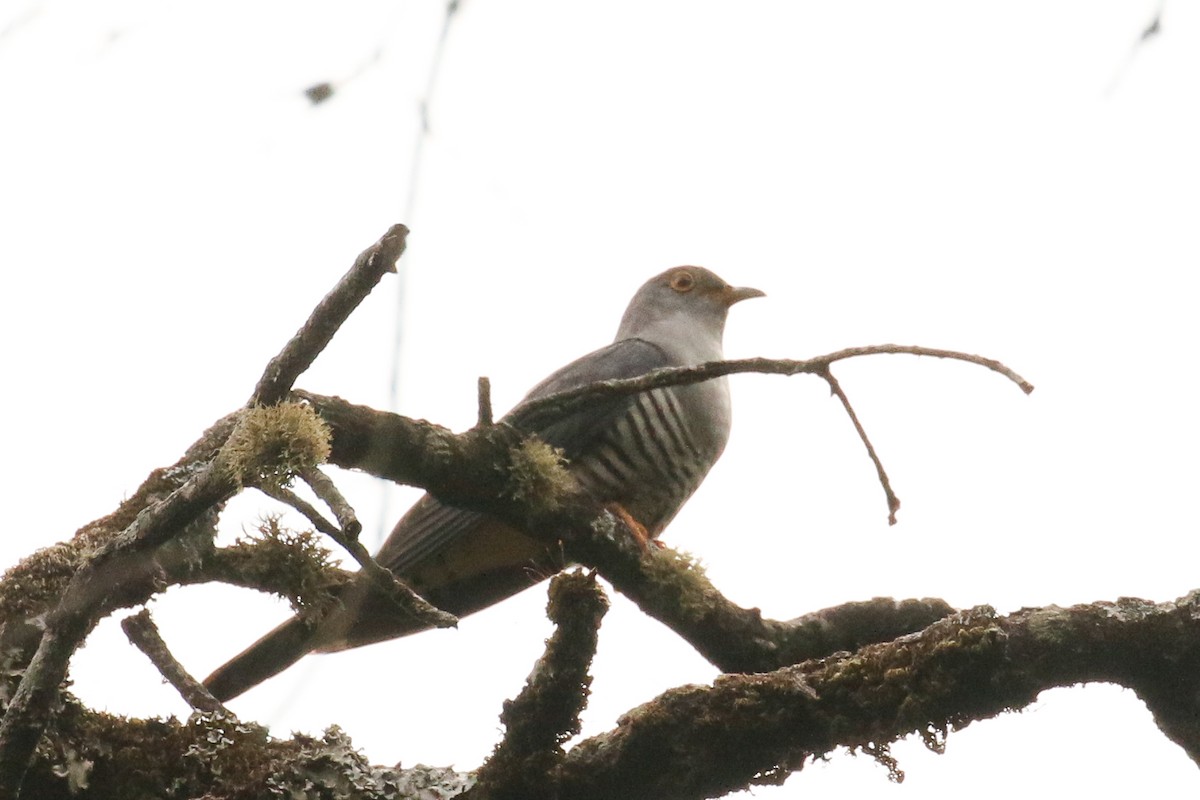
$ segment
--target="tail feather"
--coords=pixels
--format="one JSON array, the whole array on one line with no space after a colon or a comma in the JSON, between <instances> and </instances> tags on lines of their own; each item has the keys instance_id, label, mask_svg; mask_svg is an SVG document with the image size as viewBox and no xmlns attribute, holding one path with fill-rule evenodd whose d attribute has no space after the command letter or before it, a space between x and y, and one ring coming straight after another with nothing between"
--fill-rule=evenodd
<instances>
[{"instance_id":1,"label":"tail feather","mask_svg":"<svg viewBox=\"0 0 1200 800\"><path fill-rule=\"evenodd\" d=\"M269 632L241 653L220 667L205 679L204 685L217 700L224 702L234 698L256 685L289 667L313 649L316 643L313 629L298 618L292 618Z\"/></svg>"},{"instance_id":2,"label":"tail feather","mask_svg":"<svg viewBox=\"0 0 1200 800\"><path fill-rule=\"evenodd\" d=\"M496 603L562 569L564 556L500 522L481 515L450 509L463 518L439 519L436 533L444 526L461 535L438 541L436 548L412 565L399 558L396 563L383 562L433 605L460 617ZM317 624L294 618L275 628L211 674L203 683L218 700L227 701L281 672L310 652L334 652L403 636L430 628L430 623L398 610L390 599L375 590L372 582L366 578L355 581L338 593L339 605ZM436 512L439 507L432 501L417 506L419 516ZM390 556L389 545L385 545L379 556Z\"/></svg>"}]
</instances>

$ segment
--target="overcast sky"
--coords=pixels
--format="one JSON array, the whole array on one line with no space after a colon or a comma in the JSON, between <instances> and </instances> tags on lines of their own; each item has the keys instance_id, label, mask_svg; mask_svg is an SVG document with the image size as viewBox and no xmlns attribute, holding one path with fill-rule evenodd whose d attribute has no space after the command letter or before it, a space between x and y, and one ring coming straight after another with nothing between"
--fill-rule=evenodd
<instances>
[{"instance_id":1,"label":"overcast sky","mask_svg":"<svg viewBox=\"0 0 1200 800\"><path fill-rule=\"evenodd\" d=\"M903 357L865 359L837 370L904 501L895 527L852 426L818 379L735 376L734 433L724 458L663 538L703 559L714 582L734 600L782 618L869 596L939 596L959 607L1062 605L1132 595L1165 602L1198 587L1195 273L1200 262L1200 6L1167 2L1158 34L1141 41L1159 2L547 2L463 3L435 60L446 12L443 2L12 2L0 10L0 324L7 437L4 566L109 511L154 467L170 463L215 419L244 402L263 366L363 248L400 220L413 229L403 275L386 279L299 385L464 429L474 422L476 376L491 376L497 408L506 408L549 371L610 340L629 297L645 279L669 266L696 262L769 296L732 309L726 354L805 357L852 345L894 342L967 350L1003 360L1038 386L1030 398L996 375L967 365ZM500 702L518 691L549 630L539 587L448 630L305 662L232 704L233 711L286 733L340 723L373 761L477 766L498 738ZM1129 691L1104 686L1046 692L1032 709L952 734L941 758L908 741L894 748L909 779L897 788L871 760L838 753L756 798L1032 796L1196 796L1200 776ZM603 629L585 735L609 729L621 712L679 683L712 681L714 670L670 633L617 596ZM286 616L284 605L242 590L174 590L152 606L171 648L201 676ZM186 715L186 708L109 620L76 658L72 675L85 702L127 714ZM338 477L370 529L388 529L413 495L352 475ZM251 493L231 504L223 528L231 538L272 505ZM302 90L329 80L334 97L313 107ZM389 389L399 339L400 389Z\"/></svg>"}]
</instances>

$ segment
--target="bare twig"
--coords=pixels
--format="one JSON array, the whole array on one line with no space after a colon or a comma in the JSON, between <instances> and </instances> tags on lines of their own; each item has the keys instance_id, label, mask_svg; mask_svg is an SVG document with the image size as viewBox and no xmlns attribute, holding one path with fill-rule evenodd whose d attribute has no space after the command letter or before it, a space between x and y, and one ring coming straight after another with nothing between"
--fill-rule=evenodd
<instances>
[{"instance_id":1,"label":"bare twig","mask_svg":"<svg viewBox=\"0 0 1200 800\"><path fill-rule=\"evenodd\" d=\"M478 418L477 425L481 427L489 426L493 424L493 411L491 397L491 390L490 379L486 376L480 376L478 379L477 389L478 399Z\"/></svg>"},{"instance_id":2,"label":"bare twig","mask_svg":"<svg viewBox=\"0 0 1200 800\"><path fill-rule=\"evenodd\" d=\"M1026 394L1033 393L1035 386L1000 361L973 354L951 350L911 345L884 344L846 348L808 360L813 362L829 364L846 359L870 355L891 354L902 354L931 357L962 361L980 366L997 373L1012 381Z\"/></svg>"},{"instance_id":3,"label":"bare twig","mask_svg":"<svg viewBox=\"0 0 1200 800\"><path fill-rule=\"evenodd\" d=\"M319 469L314 468L303 472L301 476L313 491L330 509L334 514L343 534L349 538L357 538L361 532L362 526L355 512L330 478Z\"/></svg>"},{"instance_id":4,"label":"bare twig","mask_svg":"<svg viewBox=\"0 0 1200 800\"><path fill-rule=\"evenodd\" d=\"M536 429L547 422L586 408L598 399L625 396L668 386L696 383L727 375L743 373L757 373L789 376L803 373L821 375L835 362L861 356L887 354L905 354L959 360L985 367L1013 381L1027 394L1033 392L1033 385L999 361L963 352L918 346L886 344L842 349L825 355L803 360L755 358L709 362L695 366L662 368L634 378L597 382L523 403L510 413L508 421L519 428L527 430Z\"/></svg>"},{"instance_id":5,"label":"bare twig","mask_svg":"<svg viewBox=\"0 0 1200 800\"><path fill-rule=\"evenodd\" d=\"M900 501L891 487L890 480L876 451L848 398L834 375L828 369L819 374L827 381L831 391L841 402L866 448L869 456L877 471L878 478L884 490L889 512L888 521L890 526L897 523L896 514L900 507Z\"/></svg>"},{"instance_id":6,"label":"bare twig","mask_svg":"<svg viewBox=\"0 0 1200 800\"><path fill-rule=\"evenodd\" d=\"M312 523L316 530L332 538L340 545L345 546L346 538L338 527L327 519L311 504L288 489L274 484L264 483L255 487L264 494L295 509Z\"/></svg>"},{"instance_id":7,"label":"bare twig","mask_svg":"<svg viewBox=\"0 0 1200 800\"><path fill-rule=\"evenodd\" d=\"M304 324L276 357L270 360L247 405L274 405L292 388L296 378L308 368L348 317L371 291L386 272L396 272L395 263L404 252L408 230L403 224L392 225L380 240L363 251L337 285L320 301Z\"/></svg>"},{"instance_id":8,"label":"bare twig","mask_svg":"<svg viewBox=\"0 0 1200 800\"><path fill-rule=\"evenodd\" d=\"M803 373L819 375L828 383L832 392L842 403L866 448L884 490L889 510L888 522L894 525L900 504L880 459L845 393L831 371L832 364L849 358L882 354L905 354L959 360L985 367L1013 381L1027 394L1033 391L1033 385L999 361L968 353L927 347L887 344L842 349L822 356L804 360L754 358L704 363L696 366L663 368L634 378L598 382L526 402L512 411L507 420L522 430L536 430L548 421L577 412L600 398L628 395L668 386L700 382L727 375L749 372L790 376Z\"/></svg>"},{"instance_id":9,"label":"bare twig","mask_svg":"<svg viewBox=\"0 0 1200 800\"><path fill-rule=\"evenodd\" d=\"M433 627L445 628L457 626L458 618L434 606L414 592L391 572L376 561L356 537L348 536L339 528L327 520L309 503L288 489L272 485L261 485L256 488L271 497L290 506L310 520L318 531L327 535L350 554L359 565L362 571L379 589L401 609Z\"/></svg>"},{"instance_id":10,"label":"bare twig","mask_svg":"<svg viewBox=\"0 0 1200 800\"><path fill-rule=\"evenodd\" d=\"M138 613L122 619L121 626L131 642L144 653L164 677L194 710L210 713L217 712L225 715L232 716L228 710L198 681L187 672L171 653L146 608Z\"/></svg>"}]
</instances>

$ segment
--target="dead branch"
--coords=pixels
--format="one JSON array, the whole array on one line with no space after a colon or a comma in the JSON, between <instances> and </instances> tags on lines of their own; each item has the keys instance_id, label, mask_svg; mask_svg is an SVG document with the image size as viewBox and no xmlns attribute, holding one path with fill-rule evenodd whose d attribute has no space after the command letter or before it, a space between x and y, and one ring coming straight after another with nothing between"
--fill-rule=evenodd
<instances>
[{"instance_id":1,"label":"dead branch","mask_svg":"<svg viewBox=\"0 0 1200 800\"><path fill-rule=\"evenodd\" d=\"M229 711L197 680L187 672L171 653L147 609L143 610L122 620L121 626L129 640L143 652L167 681L174 687L189 706L198 711L208 713L221 713L232 717Z\"/></svg>"},{"instance_id":2,"label":"dead branch","mask_svg":"<svg viewBox=\"0 0 1200 800\"><path fill-rule=\"evenodd\" d=\"M825 355L803 360L756 358L710 362L696 366L663 368L634 378L598 382L524 403L508 415L507 421L522 430L535 430L549 421L580 411L601 399L634 394L661 387L688 384L739 373L759 373L789 376L804 373L817 375L826 381L847 412L874 465L887 501L889 524L895 524L900 502L893 489L883 464L850 402L831 370L832 364L850 358L882 354L905 354L959 360L985 367L1013 381L1028 395L1035 387L1001 362L973 354L950 350L915 346L886 344L842 349Z\"/></svg>"},{"instance_id":3,"label":"dead branch","mask_svg":"<svg viewBox=\"0 0 1200 800\"><path fill-rule=\"evenodd\" d=\"M344 536L354 539L361 534L362 526L355 512L330 478L318 468L313 468L302 473L301 477L313 491L332 511Z\"/></svg>"},{"instance_id":4,"label":"dead branch","mask_svg":"<svg viewBox=\"0 0 1200 800\"><path fill-rule=\"evenodd\" d=\"M888 519L889 525L895 525L897 521L896 514L900 507L900 501L892 487L884 466L857 415L848 397L842 389L839 382L829 369L819 374L829 385L831 391L841 402L855 429L866 448L869 457L876 469L878 478L884 491L888 509Z\"/></svg>"},{"instance_id":5,"label":"dead branch","mask_svg":"<svg viewBox=\"0 0 1200 800\"><path fill-rule=\"evenodd\" d=\"M804 360L752 358L711 362L689 367L669 367L656 370L634 378L598 382L523 403L509 415L509 421L516 427L532 430L550 421L586 408L596 399L625 396L664 387L693 383L733 374L756 373L790 376L798 374L823 374L834 363L851 358L884 354L905 354L959 360L981 366L1002 375L1015 383L1027 394L1033 392L1033 385L999 361L964 352L918 346L885 344L848 348Z\"/></svg>"},{"instance_id":6,"label":"dead branch","mask_svg":"<svg viewBox=\"0 0 1200 800\"><path fill-rule=\"evenodd\" d=\"M221 449L238 425L238 419L227 417L210 428L188 451L190 458L165 475L154 473L149 480L161 487L164 476L175 487L163 498L149 491L137 493L151 503L139 508L122 506L137 516L118 534L110 539L73 574L54 611L48 616L45 632L0 722L0 800L16 800L31 757L44 729L71 657L97 622L117 607L144 602L156 589L156 579L161 571L152 554L162 545L178 536L203 515L210 514L238 489L238 478L221 459ZM407 228L394 225L381 240L362 253L336 288L314 309L308 321L268 366L250 398L248 407L273 403L285 396L298 376L321 351L348 315L377 283L381 272L394 268L394 259L402 254Z\"/></svg>"},{"instance_id":7,"label":"dead branch","mask_svg":"<svg viewBox=\"0 0 1200 800\"><path fill-rule=\"evenodd\" d=\"M368 295L385 273L396 272L396 263L406 248L408 228L401 224L395 224L375 244L363 251L340 281L320 302L303 325L281 351L269 363L253 392L247 406L276 404L291 389L296 379L308 368L348 317Z\"/></svg>"},{"instance_id":8,"label":"dead branch","mask_svg":"<svg viewBox=\"0 0 1200 800\"><path fill-rule=\"evenodd\" d=\"M486 376L479 376L477 383L478 416L477 425L480 427L485 427L493 424L493 411L491 397L491 388L490 379Z\"/></svg>"},{"instance_id":9,"label":"dead branch","mask_svg":"<svg viewBox=\"0 0 1200 800\"><path fill-rule=\"evenodd\" d=\"M209 465L164 500L141 512L133 523L73 576L58 606L48 618L44 635L6 710L0 729L0 798L16 800L33 751L41 737L72 656L99 620L123 603L144 602L153 592L157 565L145 555L147 548L163 543L224 500L234 489L231 478Z\"/></svg>"},{"instance_id":10,"label":"dead branch","mask_svg":"<svg viewBox=\"0 0 1200 800\"><path fill-rule=\"evenodd\" d=\"M1027 609L1001 618L985 606L954 615L910 636L760 674L725 675L710 685L678 687L623 715L615 728L580 742L547 772L524 776L541 794L584 800L618 797L696 800L763 783L778 783L814 758L845 746L878 758L897 780L903 775L888 749L891 742L915 733L939 753L949 732L1029 704L1045 689L1088 682L1112 682L1131 688L1146 702L1160 727L1200 762L1200 700L1200 592L1173 602L1159 604L1131 599L1062 608ZM420 767L414 775L369 766L340 732L328 732L322 741L298 736L289 742L267 739L259 732L216 725L233 758L218 782L225 796L264 796L269 785L356 786L355 798L395 798L399 784L417 790L436 786L447 798L471 786L470 776ZM214 724L167 721L145 730L126 721L126 729L99 713L81 709L61 722L79 756L96 763L89 789L95 796L125 796L128 788L118 777L153 768L157 786L180 775L170 771L213 734ZM186 791L195 796L214 791L212 774L187 776ZM47 766L39 764L39 780L52 780ZM67 798L67 789L38 796ZM160 754L149 767L143 752ZM118 734L126 745L111 747ZM555 714L557 730L566 716Z\"/></svg>"}]
</instances>

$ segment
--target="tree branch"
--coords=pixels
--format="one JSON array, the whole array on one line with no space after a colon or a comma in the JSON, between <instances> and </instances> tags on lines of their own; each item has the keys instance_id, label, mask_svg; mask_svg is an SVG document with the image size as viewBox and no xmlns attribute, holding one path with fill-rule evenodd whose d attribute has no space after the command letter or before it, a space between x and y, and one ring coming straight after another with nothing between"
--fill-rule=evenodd
<instances>
[{"instance_id":1,"label":"tree branch","mask_svg":"<svg viewBox=\"0 0 1200 800\"><path fill-rule=\"evenodd\" d=\"M255 388L247 406L272 405L280 401L291 389L296 379L310 366L348 317L368 295L385 273L396 271L395 264L406 248L408 228L400 223L391 227L377 242L363 251L337 285L320 301L307 320L276 357L271 360Z\"/></svg>"},{"instance_id":2,"label":"tree branch","mask_svg":"<svg viewBox=\"0 0 1200 800\"><path fill-rule=\"evenodd\" d=\"M267 495L296 509L313 523L317 530L331 538L351 555L359 565L363 573L369 577L378 589L402 611L420 620L430 627L444 628L457 626L458 618L434 606L417 594L395 575L376 561L361 543L355 535L350 535L329 522L310 504L289 490L282 487L265 484L258 488ZM328 494L331 490L337 495L330 500L341 509L341 515L357 522L356 516L329 481L327 485L321 478L328 480L319 470L314 469L306 473L306 479L320 487L322 492Z\"/></svg>"},{"instance_id":3,"label":"tree branch","mask_svg":"<svg viewBox=\"0 0 1200 800\"><path fill-rule=\"evenodd\" d=\"M0 799L15 800L36 744L40 739L71 657L98 621L121 603L144 602L154 590L153 577L159 566L144 556L146 549L162 543L223 501L234 489L231 478L209 465L162 501L141 512L130 526L73 575L56 610L50 615L39 646L5 712L0 729Z\"/></svg>"},{"instance_id":4,"label":"tree branch","mask_svg":"<svg viewBox=\"0 0 1200 800\"><path fill-rule=\"evenodd\" d=\"M855 613L829 613L819 625L806 618L792 622L764 620L757 609L744 609L726 599L711 584L694 561L668 548L641 548L621 521L580 490L566 491L534 512L513 496L508 481L514 452L524 436L505 422L456 434L439 426L352 404L340 399L296 391L295 396L310 403L332 430L330 462L339 466L363 470L379 477L422 487L448 504L494 515L557 547L560 541L573 561L592 567L645 612L669 626L724 672L762 671L917 630L953 611L940 600L894 602L886 599L857 605ZM853 629L841 629L842 620L855 619Z\"/></svg>"},{"instance_id":5,"label":"tree branch","mask_svg":"<svg viewBox=\"0 0 1200 800\"><path fill-rule=\"evenodd\" d=\"M840 400L856 431L867 450L869 457L876 469L878 478L883 489L888 507L888 519L889 525L895 525L897 521L896 514L900 507L900 501L894 492L884 466L857 415L848 397L842 389L839 382L829 369L819 373L826 381L830 387L831 392Z\"/></svg>"},{"instance_id":6,"label":"tree branch","mask_svg":"<svg viewBox=\"0 0 1200 800\"><path fill-rule=\"evenodd\" d=\"M477 772L477 785L462 796L474 800L532 800L549 797L545 777L563 758L562 744L581 731L579 716L585 707L592 680L588 672L596 650L600 623L608 607L608 601L594 576L577 571L558 575L550 581L547 615L557 627L518 697L505 703L501 719L507 732L492 756Z\"/></svg>"},{"instance_id":7,"label":"tree branch","mask_svg":"<svg viewBox=\"0 0 1200 800\"><path fill-rule=\"evenodd\" d=\"M44 634L0 722L0 800L16 799L32 754L44 729L72 655L98 621L117 607L143 602L155 589L155 578L161 570L152 554L205 514L211 513L239 488L237 478L223 461L221 449L238 426L238 418L228 416L207 431L174 471L162 476L177 487L164 498L139 509L122 506L138 515L119 534L112 537L74 573L54 611L48 617ZM311 364L343 322L403 252L408 228L397 224L358 258L348 273L312 313L307 322L268 365L246 407L275 404L289 392L296 378ZM189 475L180 486L180 474ZM147 502L155 496L146 492Z\"/></svg>"},{"instance_id":8,"label":"tree branch","mask_svg":"<svg viewBox=\"0 0 1200 800\"><path fill-rule=\"evenodd\" d=\"M694 383L734 374L757 373L790 376L804 373L823 375L833 363L851 358L883 354L905 354L959 360L985 367L1013 381L1028 395L1035 389L1033 385L999 361L963 352L917 346L886 344L848 348L805 360L754 358L709 362L695 366L662 368L634 378L598 382L523 403L509 415L508 421L516 427L528 430L588 407L598 399L625 396L663 387Z\"/></svg>"},{"instance_id":9,"label":"tree branch","mask_svg":"<svg viewBox=\"0 0 1200 800\"><path fill-rule=\"evenodd\" d=\"M866 647L856 653L812 661L765 674L722 676L713 685L676 688L621 717L616 729L585 740L571 750L552 780L552 791L575 800L598 800L611 797L681 800L716 796L758 783L778 783L809 760L843 746L872 753L903 779L886 745L913 732L918 734L939 753L948 731L1030 704L1043 689L1099 680L1131 687L1144 699L1167 734L1180 737L1194 760L1198 749L1196 688L1200 681L1200 599L1194 593L1172 604L1130 600L1062 608L1027 609L1001 618L986 606L962 613L895 641ZM1190 715L1193 722L1182 730L1173 722Z\"/></svg>"},{"instance_id":10,"label":"tree branch","mask_svg":"<svg viewBox=\"0 0 1200 800\"><path fill-rule=\"evenodd\" d=\"M535 430L550 421L581 410L603 398L633 394L667 386L694 383L728 375L749 372L790 376L802 373L818 375L826 381L847 412L875 467L887 501L889 525L895 525L900 502L893 489L883 464L850 402L831 370L832 364L849 358L881 354L905 354L959 360L985 367L1002 375L1015 383L1027 394L1033 391L1033 385L999 361L972 354L943 349L887 344L844 349L806 360L756 358L710 362L695 366L662 368L634 378L598 382L526 402L506 417L511 424L524 430Z\"/></svg>"},{"instance_id":11,"label":"tree branch","mask_svg":"<svg viewBox=\"0 0 1200 800\"><path fill-rule=\"evenodd\" d=\"M130 641L144 653L164 677L193 709L206 713L221 713L231 717L230 713L203 685L187 672L171 653L146 608L138 613L121 620L121 627Z\"/></svg>"}]
</instances>

